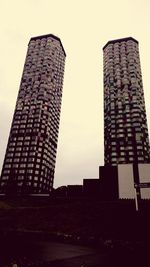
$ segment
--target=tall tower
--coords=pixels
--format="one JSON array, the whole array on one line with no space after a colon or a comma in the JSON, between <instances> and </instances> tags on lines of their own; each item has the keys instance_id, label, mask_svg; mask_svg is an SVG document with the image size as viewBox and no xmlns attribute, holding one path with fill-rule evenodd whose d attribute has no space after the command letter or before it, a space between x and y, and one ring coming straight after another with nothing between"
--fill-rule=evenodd
<instances>
[{"instance_id":1,"label":"tall tower","mask_svg":"<svg viewBox=\"0 0 150 267\"><path fill-rule=\"evenodd\" d=\"M105 165L114 165L126 163L145 163L150 162L150 153L148 132L143 89L139 54L138 41L131 37L126 38L109 41L103 48L104 56L104 133Z\"/></svg>"},{"instance_id":2,"label":"tall tower","mask_svg":"<svg viewBox=\"0 0 150 267\"><path fill-rule=\"evenodd\" d=\"M62 91L65 59L66 55L60 39L51 34L31 38L29 44L22 77L20 87L13 119L1 176L0 183L1 192L5 192L13 190L19 193L25 192L36 193L47 193L51 191L53 185L56 157L59 126L61 107Z\"/></svg>"}]
</instances>

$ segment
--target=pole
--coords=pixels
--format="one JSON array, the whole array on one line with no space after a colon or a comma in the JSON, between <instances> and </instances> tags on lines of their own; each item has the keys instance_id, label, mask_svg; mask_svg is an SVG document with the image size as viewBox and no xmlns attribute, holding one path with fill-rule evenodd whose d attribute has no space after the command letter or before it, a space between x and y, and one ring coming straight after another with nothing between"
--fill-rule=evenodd
<instances>
[{"instance_id":1,"label":"pole","mask_svg":"<svg viewBox=\"0 0 150 267\"><path fill-rule=\"evenodd\" d=\"M134 187L135 191L135 203L136 211L139 211L138 199L137 194L137 190L136 186Z\"/></svg>"}]
</instances>

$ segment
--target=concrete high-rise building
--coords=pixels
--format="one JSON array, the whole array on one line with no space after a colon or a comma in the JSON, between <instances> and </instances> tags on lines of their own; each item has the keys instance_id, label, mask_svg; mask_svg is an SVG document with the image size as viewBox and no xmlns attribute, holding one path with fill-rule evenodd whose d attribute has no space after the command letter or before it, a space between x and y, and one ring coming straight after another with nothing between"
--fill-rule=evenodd
<instances>
[{"instance_id":1,"label":"concrete high-rise building","mask_svg":"<svg viewBox=\"0 0 150 267\"><path fill-rule=\"evenodd\" d=\"M61 109L62 91L65 59L66 55L60 39L51 34L31 38L29 44L22 77L18 96L10 133L5 157L0 182L0 189L2 193L13 191L20 193L24 192L37 193L46 193L50 192L53 186L58 138L60 115Z\"/></svg>"},{"instance_id":2,"label":"concrete high-rise building","mask_svg":"<svg viewBox=\"0 0 150 267\"><path fill-rule=\"evenodd\" d=\"M150 153L149 140L145 107L144 96L140 63L138 41L131 37L109 41L103 48L104 56L104 149L105 165L114 165L132 163L146 163L150 162Z\"/></svg>"}]
</instances>

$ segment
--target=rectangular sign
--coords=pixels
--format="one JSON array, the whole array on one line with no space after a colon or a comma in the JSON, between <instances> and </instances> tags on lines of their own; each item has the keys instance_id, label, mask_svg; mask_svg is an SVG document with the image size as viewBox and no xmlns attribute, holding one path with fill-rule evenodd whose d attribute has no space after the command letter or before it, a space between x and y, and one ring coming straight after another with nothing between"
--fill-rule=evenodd
<instances>
[{"instance_id":1,"label":"rectangular sign","mask_svg":"<svg viewBox=\"0 0 150 267\"><path fill-rule=\"evenodd\" d=\"M150 183L138 183L140 184L135 184L135 188L139 187L142 188L150 188Z\"/></svg>"}]
</instances>

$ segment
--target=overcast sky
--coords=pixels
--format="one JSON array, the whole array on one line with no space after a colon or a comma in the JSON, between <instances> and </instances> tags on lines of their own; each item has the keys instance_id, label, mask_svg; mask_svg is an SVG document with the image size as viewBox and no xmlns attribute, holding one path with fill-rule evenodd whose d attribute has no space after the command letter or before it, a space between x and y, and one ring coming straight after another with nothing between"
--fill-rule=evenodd
<instances>
[{"instance_id":1,"label":"overcast sky","mask_svg":"<svg viewBox=\"0 0 150 267\"><path fill-rule=\"evenodd\" d=\"M67 184L82 184L83 178L98 178L98 167L104 163L103 153L103 59L102 48L108 40L121 38L131 36L139 41L141 62L148 123L150 130L150 83L149 79L150 75L150 29L150 0L43 0L0 0L0 35L1 39L0 44L0 170L2 166L12 119L24 64L29 39L34 36L52 33L60 38L67 54L66 61L63 91L62 107L55 177L55 187Z\"/></svg>"}]
</instances>

